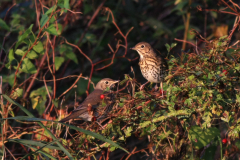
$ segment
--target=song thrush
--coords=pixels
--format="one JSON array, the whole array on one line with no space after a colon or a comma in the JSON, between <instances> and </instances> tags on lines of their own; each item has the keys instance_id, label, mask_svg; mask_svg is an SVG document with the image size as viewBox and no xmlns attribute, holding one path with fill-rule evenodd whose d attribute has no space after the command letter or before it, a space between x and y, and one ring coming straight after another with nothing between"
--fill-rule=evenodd
<instances>
[{"instance_id":1,"label":"song thrush","mask_svg":"<svg viewBox=\"0 0 240 160\"><path fill-rule=\"evenodd\" d=\"M156 54L156 53L149 43L145 42L140 42L137 44L132 48L130 49L135 50L136 50L140 56L140 59L139 64L142 74L144 77L144 78L148 80L148 82L142 85L141 84L140 90L143 89L146 84L150 82L156 83L160 83L160 86L163 91L163 82L168 73L168 65L164 58L163 58L159 55ZM163 93L162 91L162 95L163 97Z\"/></svg>"},{"instance_id":2,"label":"song thrush","mask_svg":"<svg viewBox=\"0 0 240 160\"><path fill-rule=\"evenodd\" d=\"M114 84L120 82L117 80L113 80L109 78L105 78L101 80L97 83L97 84L94 91L88 95L86 99L68 116L60 121L60 122L64 122L69 120L72 119L80 118L85 121L93 121L93 118L97 120L100 120L106 117L108 113L112 108L114 104L115 100L114 96L115 95L108 91L103 91L108 87L111 89ZM106 103L105 104L105 106L102 105L102 102Z\"/></svg>"}]
</instances>

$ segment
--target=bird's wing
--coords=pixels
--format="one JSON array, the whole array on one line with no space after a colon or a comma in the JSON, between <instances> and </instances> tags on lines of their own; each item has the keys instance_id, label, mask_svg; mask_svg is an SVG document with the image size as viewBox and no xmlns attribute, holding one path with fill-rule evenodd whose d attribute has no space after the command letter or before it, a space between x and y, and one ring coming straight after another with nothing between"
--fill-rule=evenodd
<instances>
[{"instance_id":1,"label":"bird's wing","mask_svg":"<svg viewBox=\"0 0 240 160\"><path fill-rule=\"evenodd\" d=\"M96 89L91 93L87 97L71 114L67 117L61 120L60 122L64 122L70 120L70 119L81 118L85 120L89 120L91 116L102 117L102 115L105 115L111 109L113 101L112 102L113 97L112 97L113 95L108 92L103 92L103 90ZM101 105L103 100L100 97L103 93L105 96L104 99L105 104L104 108L98 106ZM91 106L93 111L94 115L87 115L89 114L87 113L92 111L88 111L88 107Z\"/></svg>"},{"instance_id":2,"label":"bird's wing","mask_svg":"<svg viewBox=\"0 0 240 160\"><path fill-rule=\"evenodd\" d=\"M94 108L96 108L102 101L103 100L99 97L103 94L103 90L96 89L86 97L86 99L74 110L81 110L88 107L89 105L89 104Z\"/></svg>"},{"instance_id":3,"label":"bird's wing","mask_svg":"<svg viewBox=\"0 0 240 160\"><path fill-rule=\"evenodd\" d=\"M166 69L168 69L168 65L166 61L163 57L159 56L157 56L157 61L159 65L162 65L160 66Z\"/></svg>"},{"instance_id":4,"label":"bird's wing","mask_svg":"<svg viewBox=\"0 0 240 160\"><path fill-rule=\"evenodd\" d=\"M95 90L87 96L85 100L74 110L73 111L70 115L65 118L61 120L60 121L60 122L64 122L70 120L70 119L81 118L86 119L90 116L86 115L88 114L88 109L89 103L92 107L92 109L96 108L102 100L101 101L100 95L104 93L102 92L104 91L97 89Z\"/></svg>"},{"instance_id":5,"label":"bird's wing","mask_svg":"<svg viewBox=\"0 0 240 160\"><path fill-rule=\"evenodd\" d=\"M160 67L160 76L161 78L165 78L166 75L167 77L168 71L168 65L166 61L163 57L159 56L157 56L158 61L157 59L158 64Z\"/></svg>"},{"instance_id":6,"label":"bird's wing","mask_svg":"<svg viewBox=\"0 0 240 160\"><path fill-rule=\"evenodd\" d=\"M68 116L59 121L60 122L65 122L71 119L79 118L80 114L81 116L82 114L87 112L88 111L83 109L81 110L75 110Z\"/></svg>"}]
</instances>

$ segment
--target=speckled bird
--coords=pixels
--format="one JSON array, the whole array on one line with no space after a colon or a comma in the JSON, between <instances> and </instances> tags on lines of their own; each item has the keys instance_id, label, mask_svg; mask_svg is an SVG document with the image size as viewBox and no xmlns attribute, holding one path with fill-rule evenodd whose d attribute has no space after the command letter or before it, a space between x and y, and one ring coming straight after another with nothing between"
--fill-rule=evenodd
<instances>
[{"instance_id":1,"label":"speckled bird","mask_svg":"<svg viewBox=\"0 0 240 160\"><path fill-rule=\"evenodd\" d=\"M132 48L130 49L135 50L136 50L140 56L140 59L139 64L143 77L148 80L148 82L142 85L141 84L140 90L142 90L146 84L150 82L155 83L160 83L160 86L162 90L163 88L163 82L165 78L168 74L168 65L165 59L159 55L156 54L156 53L149 43L145 42L140 42L137 44ZM163 93L162 91L162 95L163 97Z\"/></svg>"}]
</instances>

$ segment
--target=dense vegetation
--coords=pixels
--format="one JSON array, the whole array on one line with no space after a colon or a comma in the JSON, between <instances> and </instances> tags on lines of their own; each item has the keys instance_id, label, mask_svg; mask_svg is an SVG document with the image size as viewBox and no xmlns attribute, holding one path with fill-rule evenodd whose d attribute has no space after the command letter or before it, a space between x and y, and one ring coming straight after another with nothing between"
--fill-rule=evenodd
<instances>
[{"instance_id":1,"label":"dense vegetation","mask_svg":"<svg viewBox=\"0 0 240 160\"><path fill-rule=\"evenodd\" d=\"M19 0L13 1L0 1L0 80L1 128L0 155L5 159L86 159L135 159L238 159L240 148L239 134L240 130L239 117L240 89L239 85L240 67L238 41L239 37L240 11L240 6L232 1L221 0L215 1L170 0L158 1L146 0L90 1L85 0L77 1L62 0L56 1L23 1ZM101 79L107 77L121 81L115 90L117 103L109 114L109 119L100 125L96 122L73 121L62 125L58 121L67 115L93 91L94 85ZM169 67L169 73L160 92L153 92L151 84L140 92L138 87L146 81L141 74L138 64L139 54L128 49L141 41L149 42L167 60ZM161 91L165 93L161 98Z\"/></svg>"}]
</instances>

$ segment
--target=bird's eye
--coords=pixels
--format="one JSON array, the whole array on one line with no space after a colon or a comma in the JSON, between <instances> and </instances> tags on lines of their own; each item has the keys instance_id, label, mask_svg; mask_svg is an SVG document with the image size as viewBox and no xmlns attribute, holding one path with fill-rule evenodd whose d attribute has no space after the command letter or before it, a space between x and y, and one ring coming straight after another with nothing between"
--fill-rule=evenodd
<instances>
[{"instance_id":1,"label":"bird's eye","mask_svg":"<svg viewBox=\"0 0 240 160\"><path fill-rule=\"evenodd\" d=\"M108 84L108 81L105 81L105 84Z\"/></svg>"},{"instance_id":2,"label":"bird's eye","mask_svg":"<svg viewBox=\"0 0 240 160\"><path fill-rule=\"evenodd\" d=\"M144 48L146 46L142 45L141 44L141 48Z\"/></svg>"}]
</instances>

